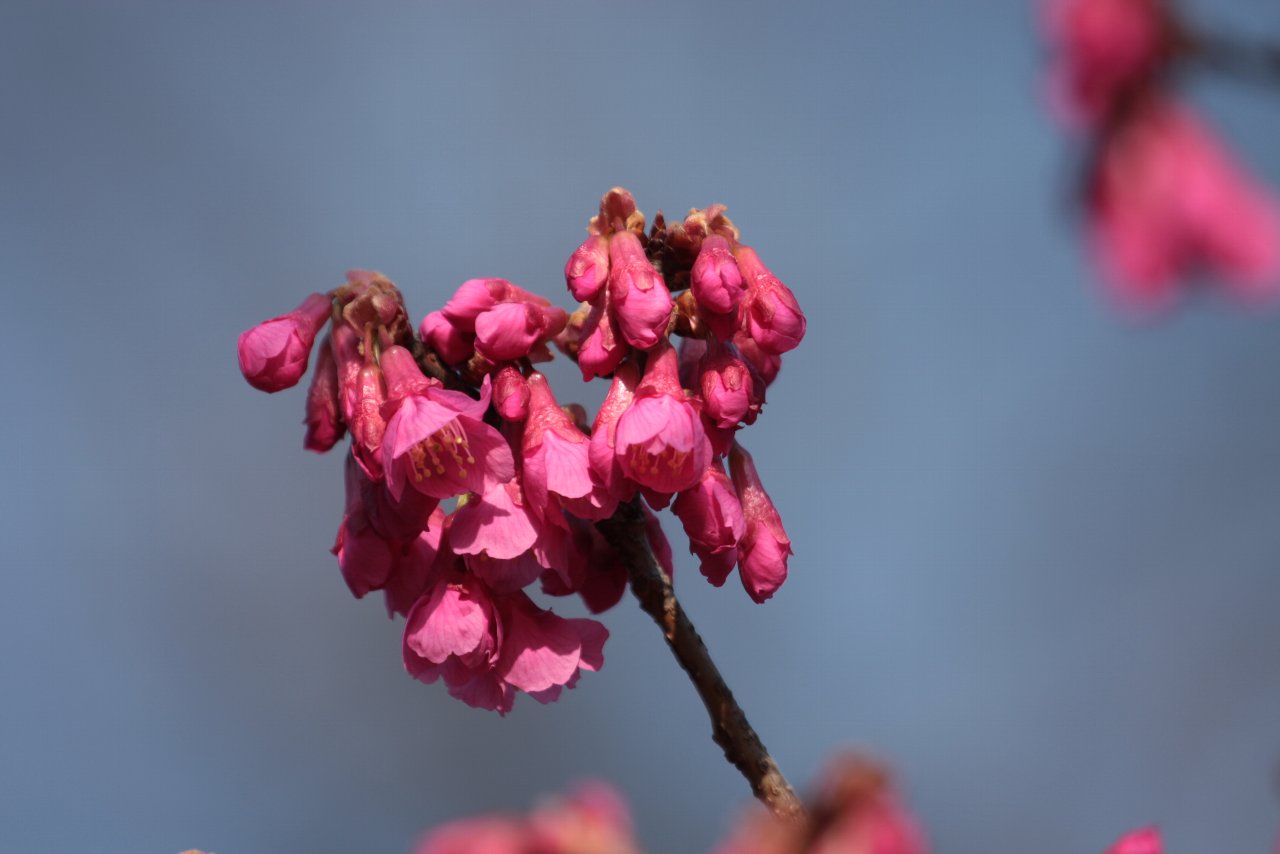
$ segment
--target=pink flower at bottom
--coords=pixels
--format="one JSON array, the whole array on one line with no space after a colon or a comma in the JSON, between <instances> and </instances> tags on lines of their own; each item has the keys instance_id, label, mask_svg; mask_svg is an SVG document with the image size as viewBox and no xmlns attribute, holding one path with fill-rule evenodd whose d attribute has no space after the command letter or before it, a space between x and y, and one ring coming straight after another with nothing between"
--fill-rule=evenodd
<instances>
[{"instance_id":1,"label":"pink flower at bottom","mask_svg":"<svg viewBox=\"0 0 1280 854\"><path fill-rule=\"evenodd\" d=\"M430 832L418 845L414 854L638 854L628 809L620 795L605 783L588 782L580 785L566 797L557 797L538 806L528 816L490 815L451 822Z\"/></svg>"},{"instance_id":2,"label":"pink flower at bottom","mask_svg":"<svg viewBox=\"0 0 1280 854\"><path fill-rule=\"evenodd\" d=\"M1163 850L1162 840L1159 830L1154 827L1149 827L1130 832L1119 839L1112 847L1108 849L1107 854L1162 854Z\"/></svg>"},{"instance_id":3,"label":"pink flower at bottom","mask_svg":"<svg viewBox=\"0 0 1280 854\"><path fill-rule=\"evenodd\" d=\"M446 568L442 570L408 615L403 642L404 664L410 675L429 684L443 678L450 694L474 707L490 709L504 715L511 710L517 689L544 703L556 700L564 688L573 688L583 670L597 671L603 664L603 646L609 634L603 625L589 619L566 619L538 607L522 592L495 594L480 579L468 573Z\"/></svg>"},{"instance_id":4,"label":"pink flower at bottom","mask_svg":"<svg viewBox=\"0 0 1280 854\"><path fill-rule=\"evenodd\" d=\"M1260 184L1245 176L1205 125L1193 113L1170 102L1151 102L1105 141L1090 184L1088 202L1094 239L1118 297L1135 308L1161 308L1173 300L1177 279L1202 271L1223 276L1239 296L1254 300L1280 293L1280 209Z\"/></svg>"},{"instance_id":5,"label":"pink flower at bottom","mask_svg":"<svg viewBox=\"0 0 1280 854\"><path fill-rule=\"evenodd\" d=\"M267 320L240 334L238 341L238 359L241 372L250 385L268 393L273 393L296 385L305 372L314 340L332 312L332 299L328 294L313 293L289 314Z\"/></svg>"}]
</instances>

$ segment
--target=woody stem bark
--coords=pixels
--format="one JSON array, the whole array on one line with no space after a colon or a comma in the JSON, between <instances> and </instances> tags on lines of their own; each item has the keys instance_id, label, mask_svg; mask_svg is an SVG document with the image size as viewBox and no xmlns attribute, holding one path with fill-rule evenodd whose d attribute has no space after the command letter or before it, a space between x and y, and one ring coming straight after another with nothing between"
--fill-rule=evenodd
<instances>
[{"instance_id":1,"label":"woody stem bark","mask_svg":"<svg viewBox=\"0 0 1280 854\"><path fill-rule=\"evenodd\" d=\"M763 744L725 682L698 633L676 598L670 579L659 566L645 534L645 521L638 507L634 503L621 505L613 517L598 524L600 530L627 564L631 588L642 609L658 624L676 660L688 675L704 704L710 717L713 739L722 749L726 758L747 780L755 796L781 817L799 818L804 815L803 806Z\"/></svg>"}]
</instances>

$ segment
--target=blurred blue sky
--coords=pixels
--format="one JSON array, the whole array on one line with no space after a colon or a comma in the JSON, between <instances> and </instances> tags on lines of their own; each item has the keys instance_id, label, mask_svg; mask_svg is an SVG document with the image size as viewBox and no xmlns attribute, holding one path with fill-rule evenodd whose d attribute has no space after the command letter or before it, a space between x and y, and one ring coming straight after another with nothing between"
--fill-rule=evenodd
<instances>
[{"instance_id":1,"label":"blurred blue sky","mask_svg":"<svg viewBox=\"0 0 1280 854\"><path fill-rule=\"evenodd\" d=\"M269 398L246 387L235 369L234 336L361 266L397 280L419 318L470 276L501 276L570 304L559 273L603 190L622 183L650 216L720 201L810 314L809 339L789 358L763 418L745 437L796 544L791 578L773 602L757 608L735 584L711 590L677 541L679 592L782 769L804 782L835 746L861 745L892 761L939 852L1099 852L1126 827L1161 822L1175 854L1265 851L1280 825L1273 775L1280 749L1280 314L1247 314L1209 293L1159 324L1133 325L1109 310L1066 217L1066 146L1042 113L1034 9L1023 0L878 3L417 3L7 2L0 6L0 241L15 376L0 414L6 590L0 615L0 853L33 852L404 852L427 825L482 810L519 806L585 775L610 779L628 795L651 851L699 852L720 836L747 790L710 741L704 712L652 626L628 600L608 615L607 666L549 708L522 698L508 719L469 709L402 673L398 632L377 601L351 601L328 550L341 513L341 459L302 453L301 389ZM1274 92L1217 84L1193 93L1255 172L1280 185L1280 102ZM1236 29L1280 35L1280 11L1268 0L1194 4ZM582 385L559 364L562 400Z\"/></svg>"}]
</instances>

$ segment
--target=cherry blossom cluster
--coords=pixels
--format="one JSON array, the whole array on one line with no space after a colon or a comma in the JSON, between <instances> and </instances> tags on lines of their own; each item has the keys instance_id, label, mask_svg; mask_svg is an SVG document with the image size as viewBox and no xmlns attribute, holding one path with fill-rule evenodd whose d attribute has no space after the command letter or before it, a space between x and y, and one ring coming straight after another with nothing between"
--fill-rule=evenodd
<instances>
[{"instance_id":1,"label":"cherry blossom cluster","mask_svg":"<svg viewBox=\"0 0 1280 854\"><path fill-rule=\"evenodd\" d=\"M1264 187L1245 174L1195 111L1177 97L1170 80L1177 69L1198 50L1196 36L1165 0L1048 0L1047 31L1056 53L1050 79L1054 101L1067 122L1086 132L1090 154L1083 185L1089 230L1104 268L1119 300L1135 308L1152 309L1166 306L1177 296L1177 281L1202 272L1220 276L1241 299L1258 300L1280 293L1280 209Z\"/></svg>"},{"instance_id":2,"label":"cherry blossom cluster","mask_svg":"<svg viewBox=\"0 0 1280 854\"><path fill-rule=\"evenodd\" d=\"M636 503L644 517L649 548L670 577L671 548L654 513L669 506L681 522L704 575L719 587L736 566L746 591L758 603L771 597L786 578L790 539L737 432L757 419L784 353L800 344L806 321L792 293L762 263L718 205L695 211L670 228L659 213L648 231L630 193L616 188L605 195L582 243L564 268L569 291L583 303L572 315L503 278L471 279L414 330L399 289L381 274L353 270L342 287L308 297L294 311L247 330L239 337L239 365L250 385L270 393L297 385L322 332L306 404L304 447L326 453L348 434L345 511L333 549L347 585L357 598L382 590L389 614L407 617L402 650L406 669L423 682L443 681L450 694L473 706L507 712L518 690L546 703L602 665L607 630L596 620L564 618L536 603L526 590L535 583L547 597L576 595L597 615L617 603L627 587L627 563L594 524L611 517L622 503ZM562 406L536 365L552 358L552 345L576 360L584 379L609 378L611 388L593 421L577 404Z\"/></svg>"},{"instance_id":3,"label":"cherry blossom cluster","mask_svg":"<svg viewBox=\"0 0 1280 854\"><path fill-rule=\"evenodd\" d=\"M742 815L713 852L719 854L927 854L924 838L881 768L860 758L845 756L832 763L810 799L808 815L801 819L779 819L758 805ZM532 811L528 817L492 815L456 821L429 832L414 854L636 854L639 850L625 805L618 793L601 783L585 785L567 798L554 800ZM1124 849L1110 854L1159 854L1158 850Z\"/></svg>"}]
</instances>

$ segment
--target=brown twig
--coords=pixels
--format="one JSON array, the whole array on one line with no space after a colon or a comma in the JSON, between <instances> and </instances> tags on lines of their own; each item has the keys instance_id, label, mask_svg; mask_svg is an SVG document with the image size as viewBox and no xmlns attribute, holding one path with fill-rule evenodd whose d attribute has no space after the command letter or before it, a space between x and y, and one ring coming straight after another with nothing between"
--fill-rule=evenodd
<instances>
[{"instance_id":1,"label":"brown twig","mask_svg":"<svg viewBox=\"0 0 1280 854\"><path fill-rule=\"evenodd\" d=\"M659 625L674 656L688 675L704 704L711 720L713 740L723 749L726 759L737 768L747 780L755 796L780 817L798 819L804 815L803 806L747 719L711 658L707 649L676 597L669 577L660 569L645 534L645 521L635 504L623 504L611 519L598 523L599 529L627 564L632 591L644 611Z\"/></svg>"},{"instance_id":2,"label":"brown twig","mask_svg":"<svg viewBox=\"0 0 1280 854\"><path fill-rule=\"evenodd\" d=\"M1187 56L1216 71L1240 78L1274 86L1280 85L1280 42L1248 41L1219 33L1193 29L1186 39L1185 51Z\"/></svg>"}]
</instances>

